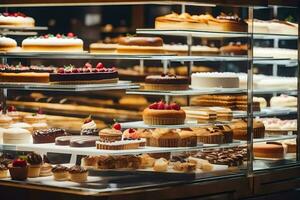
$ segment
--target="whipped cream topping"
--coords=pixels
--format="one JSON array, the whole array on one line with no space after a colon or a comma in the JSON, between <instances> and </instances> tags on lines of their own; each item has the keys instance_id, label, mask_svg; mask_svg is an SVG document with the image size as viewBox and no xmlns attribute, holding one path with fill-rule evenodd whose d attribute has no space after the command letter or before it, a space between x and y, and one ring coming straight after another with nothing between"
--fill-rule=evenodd
<instances>
[{"instance_id":1,"label":"whipped cream topping","mask_svg":"<svg viewBox=\"0 0 300 200\"><path fill-rule=\"evenodd\" d=\"M8 16L0 15L0 24L6 24L10 25L17 24L21 25L22 24L34 24L35 22L35 20L34 19L30 17L16 16Z\"/></svg>"},{"instance_id":2,"label":"whipped cream topping","mask_svg":"<svg viewBox=\"0 0 300 200\"><path fill-rule=\"evenodd\" d=\"M0 36L0 47L3 46L17 46L17 43L14 39L6 37Z\"/></svg>"},{"instance_id":3,"label":"whipped cream topping","mask_svg":"<svg viewBox=\"0 0 300 200\"><path fill-rule=\"evenodd\" d=\"M84 129L96 129L97 127L96 122L95 124L94 120L91 121L85 124L83 124L81 128Z\"/></svg>"},{"instance_id":4,"label":"whipped cream topping","mask_svg":"<svg viewBox=\"0 0 300 200\"><path fill-rule=\"evenodd\" d=\"M60 45L83 45L83 41L81 39L72 37L59 38L55 37L51 37L47 38L27 38L22 42L22 46L25 45L53 45L51 46Z\"/></svg>"}]
</instances>

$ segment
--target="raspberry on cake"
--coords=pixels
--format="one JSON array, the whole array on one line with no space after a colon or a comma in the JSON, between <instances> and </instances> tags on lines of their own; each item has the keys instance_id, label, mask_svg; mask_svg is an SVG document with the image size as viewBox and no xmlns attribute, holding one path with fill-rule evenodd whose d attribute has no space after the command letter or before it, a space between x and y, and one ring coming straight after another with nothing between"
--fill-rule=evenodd
<instances>
[{"instance_id":1,"label":"raspberry on cake","mask_svg":"<svg viewBox=\"0 0 300 200\"><path fill-rule=\"evenodd\" d=\"M17 46L17 42L14 39L6 37L0 35L0 52L2 51L6 52L7 51L11 51L16 50Z\"/></svg>"},{"instance_id":2,"label":"raspberry on cake","mask_svg":"<svg viewBox=\"0 0 300 200\"><path fill-rule=\"evenodd\" d=\"M22 41L22 48L24 51L37 52L82 52L83 50L83 41L75 36L74 35L73 33L69 33L66 35L56 34L58 35L47 34L43 36L37 37L31 37L27 38Z\"/></svg>"},{"instance_id":3,"label":"raspberry on cake","mask_svg":"<svg viewBox=\"0 0 300 200\"><path fill-rule=\"evenodd\" d=\"M98 63L96 67L92 67L91 63L87 63L81 68L77 68L72 65L66 66L63 68L58 68L58 69L55 73L51 73L49 78L51 84L89 84L110 83L117 83L118 81L118 74L117 70L113 67L112 68L108 68L104 67L102 63Z\"/></svg>"},{"instance_id":4,"label":"raspberry on cake","mask_svg":"<svg viewBox=\"0 0 300 200\"><path fill-rule=\"evenodd\" d=\"M171 74L163 74L161 75L152 75L148 76L145 78L145 82L144 89L149 90L187 90L189 87L189 78L184 76L178 76Z\"/></svg>"},{"instance_id":5,"label":"raspberry on cake","mask_svg":"<svg viewBox=\"0 0 300 200\"><path fill-rule=\"evenodd\" d=\"M148 108L146 108L143 112L143 119L145 124L154 125L173 125L184 124L186 116L185 112L181 109L179 105L175 103L167 104L162 101L151 104Z\"/></svg>"},{"instance_id":6,"label":"raspberry on cake","mask_svg":"<svg viewBox=\"0 0 300 200\"><path fill-rule=\"evenodd\" d=\"M35 25L35 20L32 18L27 16L23 13L18 12L14 13L3 12L5 13L0 13L0 26L19 27L34 27Z\"/></svg>"}]
</instances>

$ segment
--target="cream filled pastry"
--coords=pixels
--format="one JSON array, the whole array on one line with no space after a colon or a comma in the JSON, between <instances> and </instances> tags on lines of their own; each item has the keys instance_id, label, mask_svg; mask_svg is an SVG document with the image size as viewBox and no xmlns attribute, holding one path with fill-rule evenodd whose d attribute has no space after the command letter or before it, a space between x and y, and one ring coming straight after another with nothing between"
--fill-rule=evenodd
<instances>
[{"instance_id":1,"label":"cream filled pastry","mask_svg":"<svg viewBox=\"0 0 300 200\"><path fill-rule=\"evenodd\" d=\"M29 51L38 52L42 51L46 52L50 51L59 52L66 52L64 51L71 52L82 52L83 50L83 41L75 36L73 33L69 33L65 36L66 35L57 34L56 36L49 34L43 36L37 37L30 37L23 40L22 45L22 49L25 51Z\"/></svg>"},{"instance_id":2,"label":"cream filled pastry","mask_svg":"<svg viewBox=\"0 0 300 200\"><path fill-rule=\"evenodd\" d=\"M26 16L25 14L19 12L15 13L11 13L5 12L4 13L0 13L0 26L9 26L26 27L34 27L35 25L35 20L31 17Z\"/></svg>"}]
</instances>

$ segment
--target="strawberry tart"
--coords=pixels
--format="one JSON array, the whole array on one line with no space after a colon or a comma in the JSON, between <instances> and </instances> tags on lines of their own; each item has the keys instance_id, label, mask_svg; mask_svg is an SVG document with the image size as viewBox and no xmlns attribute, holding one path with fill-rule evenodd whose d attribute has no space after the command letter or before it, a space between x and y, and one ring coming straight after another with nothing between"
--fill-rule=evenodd
<instances>
[{"instance_id":1,"label":"strawberry tart","mask_svg":"<svg viewBox=\"0 0 300 200\"><path fill-rule=\"evenodd\" d=\"M82 52L83 50L83 41L75 36L73 33L68 33L67 35L55 34L57 35L48 34L38 37L36 36L27 38L22 41L22 48L24 51L37 52Z\"/></svg>"},{"instance_id":2,"label":"strawberry tart","mask_svg":"<svg viewBox=\"0 0 300 200\"><path fill-rule=\"evenodd\" d=\"M10 27L34 27L35 25L35 20L31 17L26 16L24 13L16 12L17 13L13 13L3 12L5 13L0 13L0 28L1 26Z\"/></svg>"},{"instance_id":3,"label":"strawberry tart","mask_svg":"<svg viewBox=\"0 0 300 200\"><path fill-rule=\"evenodd\" d=\"M165 103L162 101L151 104L148 108L146 108L143 112L143 119L145 124L154 125L175 125L184 124L186 116L185 112L184 112L178 104L174 103L169 104Z\"/></svg>"}]
</instances>

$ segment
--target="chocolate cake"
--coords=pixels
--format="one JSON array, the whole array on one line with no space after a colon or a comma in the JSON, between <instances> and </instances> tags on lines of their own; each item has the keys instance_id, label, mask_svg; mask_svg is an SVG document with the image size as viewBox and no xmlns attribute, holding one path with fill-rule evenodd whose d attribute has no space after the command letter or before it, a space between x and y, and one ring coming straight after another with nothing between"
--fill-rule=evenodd
<instances>
[{"instance_id":1,"label":"chocolate cake","mask_svg":"<svg viewBox=\"0 0 300 200\"><path fill-rule=\"evenodd\" d=\"M160 75L151 75L146 77L145 80L145 89L154 90L187 90L189 87L189 78L184 76L178 76L171 74L164 74Z\"/></svg>"},{"instance_id":2,"label":"chocolate cake","mask_svg":"<svg viewBox=\"0 0 300 200\"><path fill-rule=\"evenodd\" d=\"M54 143L56 137L63 136L67 135L66 131L64 129L56 128L51 128L49 129L39 130L34 132L32 136L33 138L33 142L34 144L45 143Z\"/></svg>"}]
</instances>

